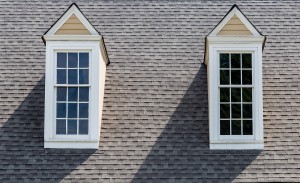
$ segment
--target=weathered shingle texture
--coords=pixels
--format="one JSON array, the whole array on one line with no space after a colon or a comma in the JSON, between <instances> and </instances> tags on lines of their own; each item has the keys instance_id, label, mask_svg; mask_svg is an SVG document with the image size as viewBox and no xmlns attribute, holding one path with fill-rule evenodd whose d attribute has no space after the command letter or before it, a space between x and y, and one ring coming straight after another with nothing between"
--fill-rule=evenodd
<instances>
[{"instance_id":1,"label":"weathered shingle texture","mask_svg":"<svg viewBox=\"0 0 300 183\"><path fill-rule=\"evenodd\" d=\"M300 181L300 30L300 1L262 1L258 0L246 1L188 1L176 0L150 1L120 0L98 1L75 1L85 15L104 37L111 63L107 68L104 103L99 150L43 149L45 49L41 36L64 12L72 1L0 1L0 182L87 182L132 183L145 182L158 183L228 182L232 181L243 182L271 181L292 182ZM206 66L202 64L204 56L204 38L223 17L235 2L241 9L253 24L268 38L265 47L263 55L264 144L266 148L262 151L235 151L209 150L207 73Z\"/></svg>"}]
</instances>

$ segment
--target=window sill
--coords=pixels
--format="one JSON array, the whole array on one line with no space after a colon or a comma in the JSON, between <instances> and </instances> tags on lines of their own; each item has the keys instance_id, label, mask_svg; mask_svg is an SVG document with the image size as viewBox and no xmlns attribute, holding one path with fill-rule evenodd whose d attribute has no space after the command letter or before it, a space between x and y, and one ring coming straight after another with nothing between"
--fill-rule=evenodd
<instances>
[{"instance_id":1,"label":"window sill","mask_svg":"<svg viewBox=\"0 0 300 183\"><path fill-rule=\"evenodd\" d=\"M44 148L51 148L68 149L66 148L75 149L98 149L99 147L99 141L45 141L44 144Z\"/></svg>"},{"instance_id":2,"label":"window sill","mask_svg":"<svg viewBox=\"0 0 300 183\"><path fill-rule=\"evenodd\" d=\"M238 142L234 141L230 142L229 141L223 142L224 141L220 141L216 142L211 142L210 145L210 149L213 150L224 150L222 149L231 150L248 150L252 149L263 150L264 148L264 144L263 142L255 141L248 141Z\"/></svg>"}]
</instances>

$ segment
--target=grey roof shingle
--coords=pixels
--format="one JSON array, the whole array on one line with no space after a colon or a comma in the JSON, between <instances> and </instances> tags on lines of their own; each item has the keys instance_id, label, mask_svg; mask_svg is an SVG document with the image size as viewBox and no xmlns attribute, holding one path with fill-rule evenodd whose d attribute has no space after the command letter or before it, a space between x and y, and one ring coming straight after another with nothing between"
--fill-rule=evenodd
<instances>
[{"instance_id":1,"label":"grey roof shingle","mask_svg":"<svg viewBox=\"0 0 300 183\"><path fill-rule=\"evenodd\" d=\"M300 54L300 3L296 1L262 1L258 0L246 1L172 1L168 0L138 1L76 1L83 13L104 37L111 63L107 68L103 117L101 128L100 146L98 151L89 150L51 149L43 149L43 123L45 47L40 37L61 15L72 1L0 1L0 112L0 182L154 182L228 182L232 181L243 182L271 181L300 182L300 123L300 84L299 80ZM204 38L222 18L235 2L260 32L268 37L263 55L264 138L265 149L261 151L215 151L208 149L208 111L206 66L202 64L204 51Z\"/></svg>"}]
</instances>

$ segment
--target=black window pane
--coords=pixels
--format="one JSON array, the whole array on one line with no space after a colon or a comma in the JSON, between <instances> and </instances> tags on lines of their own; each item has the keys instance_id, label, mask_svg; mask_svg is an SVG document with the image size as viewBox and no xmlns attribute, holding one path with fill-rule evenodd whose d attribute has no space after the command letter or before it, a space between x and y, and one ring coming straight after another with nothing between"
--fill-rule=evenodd
<instances>
[{"instance_id":1,"label":"black window pane","mask_svg":"<svg viewBox=\"0 0 300 183\"><path fill-rule=\"evenodd\" d=\"M220 118L230 118L230 105L228 104L220 104Z\"/></svg>"},{"instance_id":2,"label":"black window pane","mask_svg":"<svg viewBox=\"0 0 300 183\"><path fill-rule=\"evenodd\" d=\"M220 68L229 68L229 54L223 54L225 53L221 54L220 55Z\"/></svg>"},{"instance_id":3,"label":"black window pane","mask_svg":"<svg viewBox=\"0 0 300 183\"><path fill-rule=\"evenodd\" d=\"M68 84L77 84L77 69L69 69L68 72Z\"/></svg>"},{"instance_id":4,"label":"black window pane","mask_svg":"<svg viewBox=\"0 0 300 183\"><path fill-rule=\"evenodd\" d=\"M69 87L68 90L68 101L77 101L78 95L78 88L76 87Z\"/></svg>"},{"instance_id":5,"label":"black window pane","mask_svg":"<svg viewBox=\"0 0 300 183\"><path fill-rule=\"evenodd\" d=\"M58 69L57 72L57 84L66 84L66 69Z\"/></svg>"},{"instance_id":6,"label":"black window pane","mask_svg":"<svg viewBox=\"0 0 300 183\"><path fill-rule=\"evenodd\" d=\"M78 60L78 53L68 53L68 67L71 68L77 68Z\"/></svg>"},{"instance_id":7,"label":"black window pane","mask_svg":"<svg viewBox=\"0 0 300 183\"><path fill-rule=\"evenodd\" d=\"M241 88L231 88L231 101L234 102L240 102L241 100Z\"/></svg>"},{"instance_id":8,"label":"black window pane","mask_svg":"<svg viewBox=\"0 0 300 183\"><path fill-rule=\"evenodd\" d=\"M69 103L68 106L68 118L76 118L77 116L77 103Z\"/></svg>"},{"instance_id":9,"label":"black window pane","mask_svg":"<svg viewBox=\"0 0 300 183\"><path fill-rule=\"evenodd\" d=\"M241 67L240 62L240 54L231 54L231 68L240 68Z\"/></svg>"},{"instance_id":10,"label":"black window pane","mask_svg":"<svg viewBox=\"0 0 300 183\"><path fill-rule=\"evenodd\" d=\"M89 101L89 88L87 87L80 87L79 90L79 101Z\"/></svg>"},{"instance_id":11,"label":"black window pane","mask_svg":"<svg viewBox=\"0 0 300 183\"><path fill-rule=\"evenodd\" d=\"M220 83L221 85L225 85L229 84L229 70L220 70Z\"/></svg>"},{"instance_id":12,"label":"black window pane","mask_svg":"<svg viewBox=\"0 0 300 183\"><path fill-rule=\"evenodd\" d=\"M66 103L57 103L57 107L56 111L57 115L57 118L65 118L66 116Z\"/></svg>"},{"instance_id":13,"label":"black window pane","mask_svg":"<svg viewBox=\"0 0 300 183\"><path fill-rule=\"evenodd\" d=\"M242 54L242 67L245 68L252 68L252 55L250 54Z\"/></svg>"},{"instance_id":14,"label":"black window pane","mask_svg":"<svg viewBox=\"0 0 300 183\"><path fill-rule=\"evenodd\" d=\"M79 120L79 134L88 134L88 120Z\"/></svg>"},{"instance_id":15,"label":"black window pane","mask_svg":"<svg viewBox=\"0 0 300 183\"><path fill-rule=\"evenodd\" d=\"M241 118L241 104L232 104L232 118Z\"/></svg>"},{"instance_id":16,"label":"black window pane","mask_svg":"<svg viewBox=\"0 0 300 183\"><path fill-rule=\"evenodd\" d=\"M230 120L221 120L220 123L220 134L223 135L230 135Z\"/></svg>"},{"instance_id":17,"label":"black window pane","mask_svg":"<svg viewBox=\"0 0 300 183\"><path fill-rule=\"evenodd\" d=\"M252 88L244 88L242 89L243 93L242 95L243 99L243 102L252 102Z\"/></svg>"},{"instance_id":18,"label":"black window pane","mask_svg":"<svg viewBox=\"0 0 300 183\"><path fill-rule=\"evenodd\" d=\"M85 67L89 67L89 54L87 53L79 53L79 67L82 67L80 68Z\"/></svg>"},{"instance_id":19,"label":"black window pane","mask_svg":"<svg viewBox=\"0 0 300 183\"><path fill-rule=\"evenodd\" d=\"M230 99L229 88L220 88L220 101L223 102L230 102Z\"/></svg>"},{"instance_id":20,"label":"black window pane","mask_svg":"<svg viewBox=\"0 0 300 183\"><path fill-rule=\"evenodd\" d=\"M80 69L79 72L79 84L88 84L89 82L89 70L87 69Z\"/></svg>"},{"instance_id":21,"label":"black window pane","mask_svg":"<svg viewBox=\"0 0 300 183\"><path fill-rule=\"evenodd\" d=\"M67 89L66 87L57 87L57 101L66 101L66 97Z\"/></svg>"},{"instance_id":22,"label":"black window pane","mask_svg":"<svg viewBox=\"0 0 300 183\"><path fill-rule=\"evenodd\" d=\"M66 53L57 53L57 68L66 68L67 58L67 57Z\"/></svg>"},{"instance_id":23,"label":"black window pane","mask_svg":"<svg viewBox=\"0 0 300 183\"><path fill-rule=\"evenodd\" d=\"M56 120L56 134L66 134L66 120L64 120L66 119L62 120L58 119L60 120Z\"/></svg>"},{"instance_id":24,"label":"black window pane","mask_svg":"<svg viewBox=\"0 0 300 183\"><path fill-rule=\"evenodd\" d=\"M243 120L243 135L252 135L253 134L252 131L253 131L252 128L252 120Z\"/></svg>"},{"instance_id":25,"label":"black window pane","mask_svg":"<svg viewBox=\"0 0 300 183\"><path fill-rule=\"evenodd\" d=\"M241 121L239 120L232 120L232 135L241 135Z\"/></svg>"},{"instance_id":26,"label":"black window pane","mask_svg":"<svg viewBox=\"0 0 300 183\"><path fill-rule=\"evenodd\" d=\"M243 70L242 72L243 78L242 76L242 81L244 85L247 84L251 85L252 83L252 71L250 70Z\"/></svg>"},{"instance_id":27,"label":"black window pane","mask_svg":"<svg viewBox=\"0 0 300 183\"><path fill-rule=\"evenodd\" d=\"M252 118L252 104L243 104L243 118Z\"/></svg>"},{"instance_id":28,"label":"black window pane","mask_svg":"<svg viewBox=\"0 0 300 183\"><path fill-rule=\"evenodd\" d=\"M231 84L234 85L240 85L241 83L241 79L240 76L241 78L240 74L240 70L231 70Z\"/></svg>"},{"instance_id":29,"label":"black window pane","mask_svg":"<svg viewBox=\"0 0 300 183\"><path fill-rule=\"evenodd\" d=\"M68 134L77 134L77 120L68 120Z\"/></svg>"},{"instance_id":30,"label":"black window pane","mask_svg":"<svg viewBox=\"0 0 300 183\"><path fill-rule=\"evenodd\" d=\"M88 118L88 103L80 103L79 106L79 118Z\"/></svg>"}]
</instances>

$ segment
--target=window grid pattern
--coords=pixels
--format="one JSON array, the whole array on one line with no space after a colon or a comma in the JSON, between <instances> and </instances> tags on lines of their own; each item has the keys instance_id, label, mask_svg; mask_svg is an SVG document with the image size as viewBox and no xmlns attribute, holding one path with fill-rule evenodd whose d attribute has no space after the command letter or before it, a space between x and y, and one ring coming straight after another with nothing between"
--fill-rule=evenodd
<instances>
[{"instance_id":1,"label":"window grid pattern","mask_svg":"<svg viewBox=\"0 0 300 183\"><path fill-rule=\"evenodd\" d=\"M252 79L252 53L220 53L220 83L219 87L220 99L220 135L253 135L253 123L252 100L252 94L253 90Z\"/></svg>"},{"instance_id":2,"label":"window grid pattern","mask_svg":"<svg viewBox=\"0 0 300 183\"><path fill-rule=\"evenodd\" d=\"M56 134L61 135L84 135L88 134L89 102L89 53L85 52L58 52L56 65L57 67L56 88Z\"/></svg>"}]
</instances>

